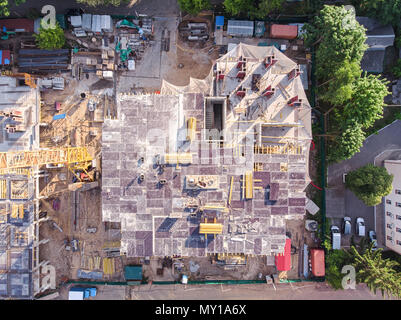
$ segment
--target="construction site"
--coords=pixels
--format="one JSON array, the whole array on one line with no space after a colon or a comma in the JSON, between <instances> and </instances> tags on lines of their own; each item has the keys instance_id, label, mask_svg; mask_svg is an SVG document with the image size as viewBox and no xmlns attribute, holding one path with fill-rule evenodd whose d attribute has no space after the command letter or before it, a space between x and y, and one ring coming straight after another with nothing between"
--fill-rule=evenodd
<instances>
[{"instance_id":1,"label":"construction site","mask_svg":"<svg viewBox=\"0 0 401 320\"><path fill-rule=\"evenodd\" d=\"M13 56L18 65L7 66L0 79L0 297L15 299L33 299L58 290L71 280L82 281L128 282L126 266L141 266L141 273L135 281L176 281L241 280L260 280L275 274L281 279L300 278L305 260L301 253L304 243L314 244L305 230L304 216L310 202L304 191L309 183L309 148L311 141L311 108L305 93L307 70L300 63L305 56L299 49L285 54L275 46L255 46L230 37L236 43L224 51L213 45L212 17L187 20L155 18L119 19L114 23L109 17L83 14L69 17L73 32L66 31L67 40L75 48L49 51L23 47ZM17 47L18 37L7 40ZM47 278L54 275L56 288ZM290 60L298 53L302 60ZM251 38L243 38L244 42L256 42Z\"/></svg>"},{"instance_id":2,"label":"construction site","mask_svg":"<svg viewBox=\"0 0 401 320\"><path fill-rule=\"evenodd\" d=\"M308 158L311 135L311 110L302 85L299 66L274 47L259 47L240 44L216 61L205 80L191 79L189 85L180 88L164 81L160 94L120 94L117 99L118 119L104 121L102 139L102 215L105 222L121 224L121 253L127 257L205 257L218 254L218 260L245 260L240 256L262 256L274 264L274 257L283 254L286 241L286 219L304 219L306 199L304 191L309 182Z\"/></svg>"}]
</instances>

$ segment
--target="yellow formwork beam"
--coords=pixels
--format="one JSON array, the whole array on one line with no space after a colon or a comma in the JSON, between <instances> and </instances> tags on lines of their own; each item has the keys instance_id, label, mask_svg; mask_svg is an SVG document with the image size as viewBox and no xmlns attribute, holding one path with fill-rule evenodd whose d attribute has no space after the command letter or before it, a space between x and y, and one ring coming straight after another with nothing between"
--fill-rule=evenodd
<instances>
[{"instance_id":1,"label":"yellow formwork beam","mask_svg":"<svg viewBox=\"0 0 401 320\"><path fill-rule=\"evenodd\" d=\"M202 210L215 210L224 212L228 212L229 211L227 207L224 205L211 203L207 203L203 206L199 208Z\"/></svg>"},{"instance_id":2,"label":"yellow formwork beam","mask_svg":"<svg viewBox=\"0 0 401 320\"><path fill-rule=\"evenodd\" d=\"M164 155L164 160L166 164L177 164L179 163L184 164L188 164L192 163L192 153L169 153Z\"/></svg>"},{"instance_id":3,"label":"yellow formwork beam","mask_svg":"<svg viewBox=\"0 0 401 320\"><path fill-rule=\"evenodd\" d=\"M219 223L200 223L200 227L199 232L201 234L222 234L223 229L223 225Z\"/></svg>"},{"instance_id":4,"label":"yellow formwork beam","mask_svg":"<svg viewBox=\"0 0 401 320\"><path fill-rule=\"evenodd\" d=\"M187 121L187 135L186 139L190 141L196 140L195 139L196 135L196 131L197 123L196 118L192 117L190 117Z\"/></svg>"},{"instance_id":5,"label":"yellow formwork beam","mask_svg":"<svg viewBox=\"0 0 401 320\"><path fill-rule=\"evenodd\" d=\"M19 215L19 219L23 219L24 217L24 205L22 204L17 205L20 207L18 207Z\"/></svg>"},{"instance_id":6,"label":"yellow formwork beam","mask_svg":"<svg viewBox=\"0 0 401 320\"><path fill-rule=\"evenodd\" d=\"M253 197L253 178L252 171L247 171L244 176L245 188L245 198L248 199L252 199Z\"/></svg>"},{"instance_id":7,"label":"yellow formwork beam","mask_svg":"<svg viewBox=\"0 0 401 320\"><path fill-rule=\"evenodd\" d=\"M0 154L0 169L22 168L50 164L72 164L81 162L92 161L93 159L85 147L68 147L66 148L59 148L43 149L32 151L24 151L2 152Z\"/></svg>"},{"instance_id":8,"label":"yellow formwork beam","mask_svg":"<svg viewBox=\"0 0 401 320\"><path fill-rule=\"evenodd\" d=\"M0 180L0 195L2 199L6 199L7 195L7 181L5 180Z\"/></svg>"},{"instance_id":9,"label":"yellow formwork beam","mask_svg":"<svg viewBox=\"0 0 401 320\"><path fill-rule=\"evenodd\" d=\"M18 205L12 205L12 206L11 210L12 208L11 216L12 218L16 218L18 217L18 213L19 209Z\"/></svg>"},{"instance_id":10,"label":"yellow formwork beam","mask_svg":"<svg viewBox=\"0 0 401 320\"><path fill-rule=\"evenodd\" d=\"M230 184L229 199L228 203L229 205L231 204L232 194L233 186L234 178L232 175Z\"/></svg>"}]
</instances>

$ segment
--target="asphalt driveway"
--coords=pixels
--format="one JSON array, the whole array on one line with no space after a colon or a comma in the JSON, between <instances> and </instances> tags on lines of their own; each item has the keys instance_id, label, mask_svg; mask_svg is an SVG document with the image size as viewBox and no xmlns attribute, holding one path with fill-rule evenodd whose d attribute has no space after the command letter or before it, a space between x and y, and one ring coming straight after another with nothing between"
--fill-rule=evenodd
<instances>
[{"instance_id":1,"label":"asphalt driveway","mask_svg":"<svg viewBox=\"0 0 401 320\"><path fill-rule=\"evenodd\" d=\"M376 230L379 246L384 241L384 219L379 206L376 215L376 223L375 220L375 207L368 207L361 201L350 191L345 188L343 181L343 174L356 169L369 163L379 165L383 165L383 158L389 159L400 156L397 150L401 150L401 120L396 120L391 124L382 129L376 134L369 136L365 141L360 151L350 159L342 162L333 164L328 167L328 173L326 195L326 216L331 219L333 224L340 226L343 216L350 216L352 219L352 233L355 234L355 221L357 217L364 217L366 226L366 233L370 230Z\"/></svg>"}]
</instances>

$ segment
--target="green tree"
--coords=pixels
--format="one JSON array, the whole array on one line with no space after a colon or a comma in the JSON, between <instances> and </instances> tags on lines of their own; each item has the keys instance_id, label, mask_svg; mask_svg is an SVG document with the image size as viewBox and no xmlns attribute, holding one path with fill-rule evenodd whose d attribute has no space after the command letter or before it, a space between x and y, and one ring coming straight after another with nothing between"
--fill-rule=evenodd
<instances>
[{"instance_id":1,"label":"green tree","mask_svg":"<svg viewBox=\"0 0 401 320\"><path fill-rule=\"evenodd\" d=\"M227 13L234 16L239 15L242 13L246 13L252 11L256 10L255 9L253 5L253 1L251 0L224 0L223 4Z\"/></svg>"},{"instance_id":2,"label":"green tree","mask_svg":"<svg viewBox=\"0 0 401 320\"><path fill-rule=\"evenodd\" d=\"M367 76L365 75L357 80L352 86L352 97L344 107L342 115L346 119L351 119L361 124L364 129L369 128L378 119L382 118L383 113L384 97L389 94L387 87L388 81L382 80L378 76L372 75Z\"/></svg>"},{"instance_id":3,"label":"green tree","mask_svg":"<svg viewBox=\"0 0 401 320\"><path fill-rule=\"evenodd\" d=\"M209 0L178 0L179 5L181 10L189 13L193 15L197 15L200 11L210 8L210 4Z\"/></svg>"},{"instance_id":4,"label":"green tree","mask_svg":"<svg viewBox=\"0 0 401 320\"><path fill-rule=\"evenodd\" d=\"M352 0L353 4L359 12L363 14L373 18L378 19L384 24L391 24L397 26L401 19L401 0Z\"/></svg>"},{"instance_id":5,"label":"green tree","mask_svg":"<svg viewBox=\"0 0 401 320\"><path fill-rule=\"evenodd\" d=\"M35 35L34 35L38 46L42 49L52 50L53 49L58 49L63 47L65 43L65 37L64 32L57 22L55 29L53 28L45 29L41 27L40 26L39 34Z\"/></svg>"},{"instance_id":6,"label":"green tree","mask_svg":"<svg viewBox=\"0 0 401 320\"><path fill-rule=\"evenodd\" d=\"M276 10L280 9L284 1L285 0L262 0L259 3L258 7L253 6L250 16L252 18L260 19L264 19L266 17L272 12Z\"/></svg>"},{"instance_id":7,"label":"green tree","mask_svg":"<svg viewBox=\"0 0 401 320\"><path fill-rule=\"evenodd\" d=\"M353 12L344 8L343 6L331 6L325 5L318 15L314 19L311 24L305 24L305 33L304 37L306 46L318 45L316 52L317 77L322 81L326 81L332 78L336 71L346 63L355 63L359 64L367 47L365 44L366 36L364 27L358 23Z\"/></svg>"},{"instance_id":8,"label":"green tree","mask_svg":"<svg viewBox=\"0 0 401 320\"><path fill-rule=\"evenodd\" d=\"M0 17L4 16L5 17L9 16L10 13L8 5L8 0L0 0Z\"/></svg>"},{"instance_id":9,"label":"green tree","mask_svg":"<svg viewBox=\"0 0 401 320\"><path fill-rule=\"evenodd\" d=\"M351 158L355 153L359 152L362 146L365 139L365 134L362 129L362 125L354 121L348 121L342 129L341 134L336 137L333 144L330 149L328 157L330 161L337 161L337 162Z\"/></svg>"},{"instance_id":10,"label":"green tree","mask_svg":"<svg viewBox=\"0 0 401 320\"><path fill-rule=\"evenodd\" d=\"M285 0L261 0L257 1L253 0L224 0L224 6L227 13L231 15L237 16L241 14L248 14L249 17L253 19L262 19L268 16L272 12L280 8Z\"/></svg>"},{"instance_id":11,"label":"green tree","mask_svg":"<svg viewBox=\"0 0 401 320\"><path fill-rule=\"evenodd\" d=\"M344 276L341 272L343 266L351 263L352 261L351 257L346 251L342 250L328 250L326 257L326 268L325 277L328 282L335 290L342 289L342 280Z\"/></svg>"},{"instance_id":12,"label":"green tree","mask_svg":"<svg viewBox=\"0 0 401 320\"><path fill-rule=\"evenodd\" d=\"M388 259L382 259L382 249L372 250L373 242L363 253L359 252L354 246L351 245L350 252L354 257L353 265L356 270L356 279L358 283L366 283L370 290L376 293L377 290L381 290L383 297L385 293L400 298L401 296L401 274L394 269L399 266L398 262Z\"/></svg>"},{"instance_id":13,"label":"green tree","mask_svg":"<svg viewBox=\"0 0 401 320\"><path fill-rule=\"evenodd\" d=\"M369 164L348 173L346 179L346 187L351 190L354 194L368 206L374 206L381 203L382 197L387 195L391 192L392 188L393 175L389 174L385 168L376 166Z\"/></svg>"},{"instance_id":14,"label":"green tree","mask_svg":"<svg viewBox=\"0 0 401 320\"><path fill-rule=\"evenodd\" d=\"M332 74L332 78L325 82L319 85L319 94L321 99L330 103L336 106L341 106L346 102L351 99L353 92L353 84L355 80L359 78L361 74L361 70L360 66L358 62L351 62L345 61L343 65L339 66Z\"/></svg>"}]
</instances>

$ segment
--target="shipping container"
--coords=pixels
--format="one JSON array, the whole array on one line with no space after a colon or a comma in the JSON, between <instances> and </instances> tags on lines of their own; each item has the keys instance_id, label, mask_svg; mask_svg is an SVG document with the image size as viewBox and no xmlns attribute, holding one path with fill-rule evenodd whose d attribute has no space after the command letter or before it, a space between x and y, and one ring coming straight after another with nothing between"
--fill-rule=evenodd
<instances>
[{"instance_id":1,"label":"shipping container","mask_svg":"<svg viewBox=\"0 0 401 320\"><path fill-rule=\"evenodd\" d=\"M292 39L296 39L298 35L298 27L295 25L284 25L274 24L270 26L270 36L271 38L284 39L288 39L288 40Z\"/></svg>"},{"instance_id":2,"label":"shipping container","mask_svg":"<svg viewBox=\"0 0 401 320\"><path fill-rule=\"evenodd\" d=\"M322 249L312 249L310 250L311 262L311 271L314 277L323 277L325 274L325 257L324 250Z\"/></svg>"}]
</instances>

